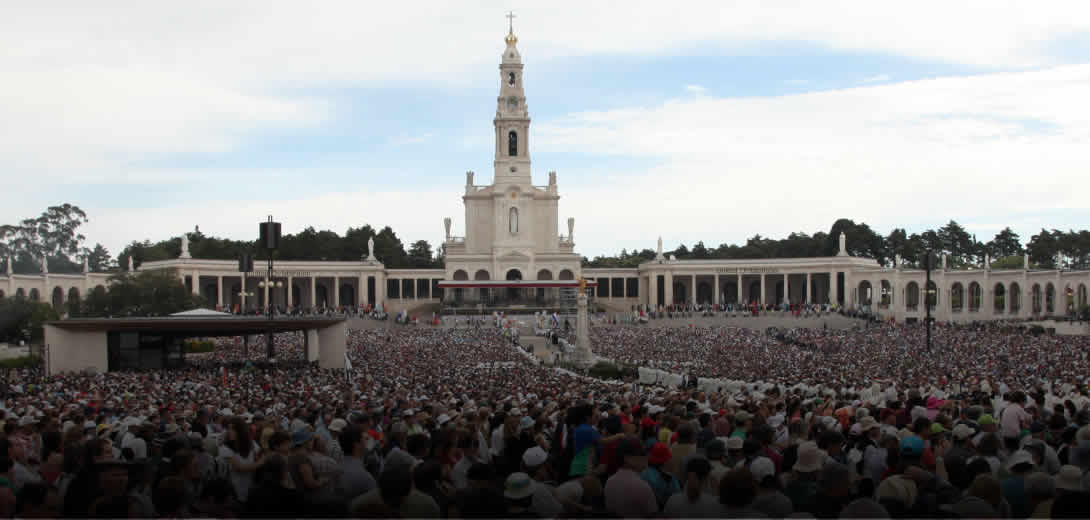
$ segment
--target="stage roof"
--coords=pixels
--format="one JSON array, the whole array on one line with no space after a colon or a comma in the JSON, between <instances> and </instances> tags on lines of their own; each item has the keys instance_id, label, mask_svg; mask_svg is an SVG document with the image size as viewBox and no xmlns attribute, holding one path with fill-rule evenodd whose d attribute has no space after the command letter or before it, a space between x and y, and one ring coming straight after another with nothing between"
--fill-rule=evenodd
<instances>
[{"instance_id":1,"label":"stage roof","mask_svg":"<svg viewBox=\"0 0 1090 520\"><path fill-rule=\"evenodd\" d=\"M274 332L287 332L323 328L346 320L342 317L280 317L269 319L263 316L228 316L185 316L118 318L80 318L48 322L48 324L68 331L97 331L106 332L115 331L169 333L179 333L192 336L227 336L261 334L270 330Z\"/></svg>"}]
</instances>

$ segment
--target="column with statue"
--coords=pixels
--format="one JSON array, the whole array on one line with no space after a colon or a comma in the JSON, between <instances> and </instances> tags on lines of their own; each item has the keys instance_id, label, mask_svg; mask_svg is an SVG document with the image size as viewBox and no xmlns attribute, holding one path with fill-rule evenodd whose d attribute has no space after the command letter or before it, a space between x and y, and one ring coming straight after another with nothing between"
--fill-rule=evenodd
<instances>
[{"instance_id":1,"label":"column with statue","mask_svg":"<svg viewBox=\"0 0 1090 520\"><path fill-rule=\"evenodd\" d=\"M590 347L588 310L587 312L588 299L585 292L586 284L586 279L580 276L579 285L579 292L577 296L576 339L576 347L573 358L574 362L581 365L590 365L593 360L593 355Z\"/></svg>"}]
</instances>

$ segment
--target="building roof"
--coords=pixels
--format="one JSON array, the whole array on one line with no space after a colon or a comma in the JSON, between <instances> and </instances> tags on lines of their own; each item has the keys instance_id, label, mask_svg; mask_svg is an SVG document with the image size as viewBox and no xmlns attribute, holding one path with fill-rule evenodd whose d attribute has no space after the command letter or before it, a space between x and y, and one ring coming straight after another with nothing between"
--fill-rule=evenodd
<instances>
[{"instance_id":1,"label":"building roof","mask_svg":"<svg viewBox=\"0 0 1090 520\"><path fill-rule=\"evenodd\" d=\"M116 331L170 333L180 333L193 336L234 336L246 334L261 334L267 332L287 332L322 328L345 321L344 317L279 317L272 319L262 316L182 316L119 318L95 318L71 319L47 322L47 325L70 331L98 331L105 332Z\"/></svg>"},{"instance_id":2,"label":"building roof","mask_svg":"<svg viewBox=\"0 0 1090 520\"><path fill-rule=\"evenodd\" d=\"M439 288L521 288L525 289L532 288L578 288L580 283L579 280L443 280L438 282ZM587 279L585 283L586 287L597 287L597 282Z\"/></svg>"}]
</instances>

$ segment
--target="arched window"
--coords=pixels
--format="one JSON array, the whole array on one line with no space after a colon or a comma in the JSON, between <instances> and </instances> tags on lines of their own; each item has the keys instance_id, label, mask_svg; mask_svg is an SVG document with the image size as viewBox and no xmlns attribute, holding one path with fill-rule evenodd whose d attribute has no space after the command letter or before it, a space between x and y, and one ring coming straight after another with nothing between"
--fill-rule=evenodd
<instances>
[{"instance_id":1,"label":"arched window","mask_svg":"<svg viewBox=\"0 0 1090 520\"><path fill-rule=\"evenodd\" d=\"M517 234L519 229L519 223L518 221L519 217L517 208L511 207L509 211L509 230L511 234Z\"/></svg>"},{"instance_id":2,"label":"arched window","mask_svg":"<svg viewBox=\"0 0 1090 520\"><path fill-rule=\"evenodd\" d=\"M508 152L509 156L518 156L518 142L517 131L511 130L508 135Z\"/></svg>"}]
</instances>

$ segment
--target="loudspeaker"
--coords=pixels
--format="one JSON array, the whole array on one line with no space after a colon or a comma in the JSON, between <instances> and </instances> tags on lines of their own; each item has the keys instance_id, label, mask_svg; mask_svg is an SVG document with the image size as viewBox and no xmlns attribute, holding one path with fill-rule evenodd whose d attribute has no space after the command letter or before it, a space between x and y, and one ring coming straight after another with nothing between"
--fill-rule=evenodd
<instances>
[{"instance_id":1,"label":"loudspeaker","mask_svg":"<svg viewBox=\"0 0 1090 520\"><path fill-rule=\"evenodd\" d=\"M239 259L239 272L253 272L253 255L247 254L240 254Z\"/></svg>"},{"instance_id":2,"label":"loudspeaker","mask_svg":"<svg viewBox=\"0 0 1090 520\"><path fill-rule=\"evenodd\" d=\"M261 247L270 250L278 249L281 233L281 223L269 221L260 223L259 230L259 243Z\"/></svg>"}]
</instances>

